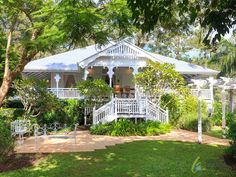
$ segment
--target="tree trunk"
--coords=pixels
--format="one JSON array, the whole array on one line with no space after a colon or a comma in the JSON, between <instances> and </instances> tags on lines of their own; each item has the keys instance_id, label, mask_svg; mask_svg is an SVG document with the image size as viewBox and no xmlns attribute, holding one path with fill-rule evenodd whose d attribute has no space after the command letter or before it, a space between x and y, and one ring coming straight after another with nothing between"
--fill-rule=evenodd
<instances>
[{"instance_id":1,"label":"tree trunk","mask_svg":"<svg viewBox=\"0 0 236 177\"><path fill-rule=\"evenodd\" d=\"M13 27L12 27L8 34L7 38L7 42L6 51L5 62L4 75L2 83L0 89L0 107L2 106L4 98L5 98L10 88L12 82L12 78L9 64L10 60L10 50L12 37Z\"/></svg>"},{"instance_id":2,"label":"tree trunk","mask_svg":"<svg viewBox=\"0 0 236 177\"><path fill-rule=\"evenodd\" d=\"M8 73L4 76L2 84L0 88L0 107L2 106L4 98L5 98L11 86L12 82L12 78L10 74L11 73Z\"/></svg>"},{"instance_id":3,"label":"tree trunk","mask_svg":"<svg viewBox=\"0 0 236 177\"><path fill-rule=\"evenodd\" d=\"M3 81L0 88L0 107L2 107L3 102L10 88L13 81L23 70L25 65L31 61L35 56L38 52L36 51L32 51L31 53L26 49L24 49L20 58L20 62L15 68L15 70L11 71L10 66L10 51L12 38L12 34L14 29L14 24L8 34L6 50L5 65ZM33 41L36 39L37 35L37 31L35 30L32 34L31 41Z\"/></svg>"}]
</instances>

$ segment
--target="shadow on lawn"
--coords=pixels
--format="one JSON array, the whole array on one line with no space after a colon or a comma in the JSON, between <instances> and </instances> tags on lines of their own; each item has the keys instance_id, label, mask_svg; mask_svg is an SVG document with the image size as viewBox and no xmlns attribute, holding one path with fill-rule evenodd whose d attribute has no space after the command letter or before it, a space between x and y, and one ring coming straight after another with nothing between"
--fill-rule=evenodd
<instances>
[{"instance_id":1,"label":"shadow on lawn","mask_svg":"<svg viewBox=\"0 0 236 177\"><path fill-rule=\"evenodd\" d=\"M7 158L7 159L0 163L0 173L3 172L16 170L21 169L26 167L30 167L34 165L45 157L46 157L47 154L13 154L8 157Z\"/></svg>"},{"instance_id":2,"label":"shadow on lawn","mask_svg":"<svg viewBox=\"0 0 236 177\"><path fill-rule=\"evenodd\" d=\"M52 154L50 155L38 165L32 168L24 169L9 173L6 173L7 176L16 176L20 177L41 176L53 177L64 176L70 177L79 176L99 176L103 177L108 176L156 176L160 177L173 176L179 177L188 176L215 176L226 177L235 176L235 173L225 164L223 159L224 147L220 146L201 145L194 143L166 141L138 141L140 142L135 142L118 145L102 150L97 150L94 152L58 154ZM202 171L194 175L191 169L194 161L198 157L200 157L200 161L202 165Z\"/></svg>"}]
</instances>

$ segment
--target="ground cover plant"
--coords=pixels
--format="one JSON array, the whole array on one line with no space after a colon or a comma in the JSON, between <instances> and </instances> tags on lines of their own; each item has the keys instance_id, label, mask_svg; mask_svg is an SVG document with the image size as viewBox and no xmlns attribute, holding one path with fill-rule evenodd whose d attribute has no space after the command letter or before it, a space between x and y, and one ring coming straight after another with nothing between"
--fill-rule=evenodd
<instances>
[{"instance_id":1,"label":"ground cover plant","mask_svg":"<svg viewBox=\"0 0 236 177\"><path fill-rule=\"evenodd\" d=\"M36 176L49 177L56 177L60 176L75 177L95 176L99 177L114 176L136 176L165 177L169 176L176 177L205 176L203 177L234 177L236 174L224 161L223 155L226 147L220 146L214 146L202 144L183 142L153 141L138 141L140 142L135 142L117 145L103 150L98 150L93 152L75 153L49 154L44 160L42 160L39 164L32 167L10 172L0 173L0 177L32 177ZM194 165L197 159L198 166Z\"/></svg>"},{"instance_id":2,"label":"ground cover plant","mask_svg":"<svg viewBox=\"0 0 236 177\"><path fill-rule=\"evenodd\" d=\"M164 134L170 132L171 128L172 127L168 124L163 124L159 122L155 121L152 121L148 120L147 122L143 121L144 122L139 122L136 124L132 121L128 119L122 118L116 122L101 124L93 125L90 129L91 134L103 135L120 136L127 136L138 135L143 136L148 135L152 136L153 135L157 135Z\"/></svg>"}]
</instances>

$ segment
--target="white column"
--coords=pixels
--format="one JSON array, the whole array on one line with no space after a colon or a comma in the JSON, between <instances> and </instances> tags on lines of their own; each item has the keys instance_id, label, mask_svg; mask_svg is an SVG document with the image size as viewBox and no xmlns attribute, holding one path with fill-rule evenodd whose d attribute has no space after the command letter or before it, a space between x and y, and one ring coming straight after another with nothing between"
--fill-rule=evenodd
<instances>
[{"instance_id":1,"label":"white column","mask_svg":"<svg viewBox=\"0 0 236 177\"><path fill-rule=\"evenodd\" d=\"M202 120L201 105L201 89L202 88L198 87L198 141L201 145L202 141Z\"/></svg>"},{"instance_id":2,"label":"white column","mask_svg":"<svg viewBox=\"0 0 236 177\"><path fill-rule=\"evenodd\" d=\"M195 83L193 84L197 86L198 100L198 141L201 145L202 141L202 117L201 102L201 98L202 100L201 95L202 95L201 92L201 88L207 84L207 81L206 80L198 79L192 79L192 82Z\"/></svg>"},{"instance_id":3,"label":"white column","mask_svg":"<svg viewBox=\"0 0 236 177\"><path fill-rule=\"evenodd\" d=\"M86 80L87 80L87 79L89 72L87 67L85 67L84 70L84 78L82 79Z\"/></svg>"},{"instance_id":4,"label":"white column","mask_svg":"<svg viewBox=\"0 0 236 177\"><path fill-rule=\"evenodd\" d=\"M136 73L137 75L138 73L138 67L133 67L133 72L132 73L135 78ZM137 98L137 87L135 83L134 82L135 86L134 84L135 90L135 98Z\"/></svg>"},{"instance_id":5,"label":"white column","mask_svg":"<svg viewBox=\"0 0 236 177\"><path fill-rule=\"evenodd\" d=\"M229 92L229 96L230 102L229 107L230 105L230 112L232 112L233 114L234 110L234 94L233 89L230 89Z\"/></svg>"},{"instance_id":6,"label":"white column","mask_svg":"<svg viewBox=\"0 0 236 177\"><path fill-rule=\"evenodd\" d=\"M108 72L107 73L109 77L109 86L112 87L112 79L114 72L113 71L113 67L111 66L108 67Z\"/></svg>"},{"instance_id":7,"label":"white column","mask_svg":"<svg viewBox=\"0 0 236 177\"><path fill-rule=\"evenodd\" d=\"M57 73L54 78L56 82L57 93L57 97L59 97L59 82L61 78L59 74Z\"/></svg>"},{"instance_id":8,"label":"white column","mask_svg":"<svg viewBox=\"0 0 236 177\"><path fill-rule=\"evenodd\" d=\"M212 103L214 100L214 88L213 87L216 81L213 77L209 77L208 80L210 84L210 88L211 98Z\"/></svg>"},{"instance_id":9,"label":"white column","mask_svg":"<svg viewBox=\"0 0 236 177\"><path fill-rule=\"evenodd\" d=\"M226 108L225 98L226 94L225 96L226 91L225 93L225 88L223 88L222 91L222 126L223 138L225 138L225 134L226 122L225 116Z\"/></svg>"}]
</instances>

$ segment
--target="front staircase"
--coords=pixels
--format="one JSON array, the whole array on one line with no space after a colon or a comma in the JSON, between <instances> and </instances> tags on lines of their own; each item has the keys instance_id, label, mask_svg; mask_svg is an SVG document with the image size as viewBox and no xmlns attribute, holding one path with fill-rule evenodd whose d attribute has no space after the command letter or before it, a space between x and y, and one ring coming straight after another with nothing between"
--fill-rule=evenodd
<instances>
[{"instance_id":1,"label":"front staircase","mask_svg":"<svg viewBox=\"0 0 236 177\"><path fill-rule=\"evenodd\" d=\"M112 98L112 100L96 110L94 107L93 112L93 124L103 123L110 122L117 119L122 117L125 118L142 118L146 120L150 120L159 121L163 123L168 123L168 109L164 110L159 106L155 104L151 101L146 98L118 98L114 97L116 98Z\"/></svg>"}]
</instances>

